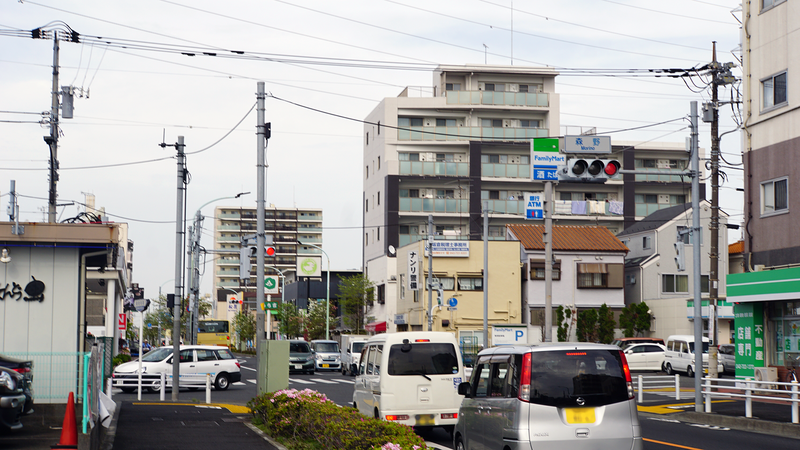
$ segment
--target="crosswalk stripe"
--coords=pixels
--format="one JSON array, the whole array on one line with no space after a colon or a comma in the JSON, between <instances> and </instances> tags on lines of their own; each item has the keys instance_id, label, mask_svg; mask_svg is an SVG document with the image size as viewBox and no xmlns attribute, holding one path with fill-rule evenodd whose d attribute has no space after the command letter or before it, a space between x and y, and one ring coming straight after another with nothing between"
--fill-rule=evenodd
<instances>
[{"instance_id":1,"label":"crosswalk stripe","mask_svg":"<svg viewBox=\"0 0 800 450\"><path fill-rule=\"evenodd\" d=\"M306 380L289 378L289 381L294 383L305 384L315 384L311 381L308 381Z\"/></svg>"},{"instance_id":2,"label":"crosswalk stripe","mask_svg":"<svg viewBox=\"0 0 800 450\"><path fill-rule=\"evenodd\" d=\"M350 384L354 384L354 382L353 380L343 379L334 379L332 380L341 383Z\"/></svg>"},{"instance_id":3,"label":"crosswalk stripe","mask_svg":"<svg viewBox=\"0 0 800 450\"><path fill-rule=\"evenodd\" d=\"M326 384L336 384L336 382L334 381L330 381L325 379L317 378L312 378L311 380L315 382Z\"/></svg>"}]
</instances>

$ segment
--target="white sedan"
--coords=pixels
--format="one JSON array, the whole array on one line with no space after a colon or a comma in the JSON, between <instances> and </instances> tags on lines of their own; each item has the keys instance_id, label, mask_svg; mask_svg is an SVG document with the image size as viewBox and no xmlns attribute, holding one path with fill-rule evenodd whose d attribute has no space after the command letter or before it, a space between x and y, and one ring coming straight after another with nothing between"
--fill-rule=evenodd
<instances>
[{"instance_id":1,"label":"white sedan","mask_svg":"<svg viewBox=\"0 0 800 450\"><path fill-rule=\"evenodd\" d=\"M666 348L658 344L643 343L639 344L633 344L625 348L624 351L630 370L635 371L660 371L664 362Z\"/></svg>"}]
</instances>

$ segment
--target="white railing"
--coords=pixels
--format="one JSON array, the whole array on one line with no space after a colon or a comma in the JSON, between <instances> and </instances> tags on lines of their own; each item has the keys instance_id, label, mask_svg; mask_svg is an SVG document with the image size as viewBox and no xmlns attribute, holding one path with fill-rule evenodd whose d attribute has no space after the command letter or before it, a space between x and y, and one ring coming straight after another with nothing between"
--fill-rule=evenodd
<instances>
[{"instance_id":1,"label":"white railing","mask_svg":"<svg viewBox=\"0 0 800 450\"><path fill-rule=\"evenodd\" d=\"M752 400L767 400L791 403L791 409L792 423L796 424L800 423L800 385L796 382L758 381L749 379L739 380L712 378L703 378L703 394L706 414L711 412L711 399L715 397L740 398L745 400L745 417L752 418Z\"/></svg>"},{"instance_id":2,"label":"white railing","mask_svg":"<svg viewBox=\"0 0 800 450\"><path fill-rule=\"evenodd\" d=\"M675 393L675 399L680 401L680 375L676 374L673 376L668 375L664 376L648 376L638 375L636 389L638 393L638 403L643 403L643 396L645 389L651 390L658 389L674 389Z\"/></svg>"},{"instance_id":3,"label":"white railing","mask_svg":"<svg viewBox=\"0 0 800 450\"><path fill-rule=\"evenodd\" d=\"M136 387L139 401L141 398L141 394L143 389L152 385L156 382L160 383L160 387L159 391L160 397L160 401L164 401L166 388L171 388L171 384L167 384L166 372L155 374L147 374L143 373L136 379L125 379L131 383L114 385L112 378L109 378L107 388L107 394L110 399L112 396L112 391L113 387L120 387L124 385L126 387ZM214 384L212 380L212 373L205 373L205 382L206 404L211 404L211 389ZM179 382L179 387L201 387L197 384L185 384Z\"/></svg>"}]
</instances>

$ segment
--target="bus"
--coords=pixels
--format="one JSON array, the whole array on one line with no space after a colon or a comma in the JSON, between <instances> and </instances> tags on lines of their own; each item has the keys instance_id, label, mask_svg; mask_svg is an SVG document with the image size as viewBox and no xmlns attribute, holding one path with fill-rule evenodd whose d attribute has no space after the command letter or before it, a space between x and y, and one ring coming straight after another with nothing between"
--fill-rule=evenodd
<instances>
[{"instance_id":1,"label":"bus","mask_svg":"<svg viewBox=\"0 0 800 450\"><path fill-rule=\"evenodd\" d=\"M230 346L230 324L228 320L199 320L198 324L197 345L207 345Z\"/></svg>"}]
</instances>

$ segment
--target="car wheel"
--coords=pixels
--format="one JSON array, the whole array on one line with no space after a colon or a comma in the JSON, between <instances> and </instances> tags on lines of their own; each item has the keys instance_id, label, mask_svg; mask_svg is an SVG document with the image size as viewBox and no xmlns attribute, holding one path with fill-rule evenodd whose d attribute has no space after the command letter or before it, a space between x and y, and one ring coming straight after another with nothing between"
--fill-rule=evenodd
<instances>
[{"instance_id":1,"label":"car wheel","mask_svg":"<svg viewBox=\"0 0 800 450\"><path fill-rule=\"evenodd\" d=\"M673 375L674 373L673 369L670 363L666 363L665 367L665 371L667 375Z\"/></svg>"},{"instance_id":2,"label":"car wheel","mask_svg":"<svg viewBox=\"0 0 800 450\"><path fill-rule=\"evenodd\" d=\"M124 388L119 388L125 393L132 393L136 390L135 388L123 387Z\"/></svg>"},{"instance_id":3,"label":"car wheel","mask_svg":"<svg viewBox=\"0 0 800 450\"><path fill-rule=\"evenodd\" d=\"M455 450L465 450L465 447L462 439L460 436L456 439L455 446Z\"/></svg>"},{"instance_id":4,"label":"car wheel","mask_svg":"<svg viewBox=\"0 0 800 450\"><path fill-rule=\"evenodd\" d=\"M160 392L162 388L160 381L154 381L151 386L147 388L149 392L156 393Z\"/></svg>"},{"instance_id":5,"label":"car wheel","mask_svg":"<svg viewBox=\"0 0 800 450\"><path fill-rule=\"evenodd\" d=\"M694 371L691 366L687 366L687 376L691 378L694 377Z\"/></svg>"},{"instance_id":6,"label":"car wheel","mask_svg":"<svg viewBox=\"0 0 800 450\"><path fill-rule=\"evenodd\" d=\"M227 390L229 386L229 376L225 373L221 374L216 378L215 385L216 390Z\"/></svg>"}]
</instances>

